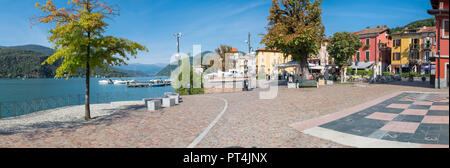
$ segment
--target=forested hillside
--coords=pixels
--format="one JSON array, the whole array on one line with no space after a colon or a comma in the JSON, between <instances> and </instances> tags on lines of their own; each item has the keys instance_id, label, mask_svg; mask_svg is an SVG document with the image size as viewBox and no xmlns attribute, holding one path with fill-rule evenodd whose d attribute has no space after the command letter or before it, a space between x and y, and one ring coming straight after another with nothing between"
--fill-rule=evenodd
<instances>
[{"instance_id":1,"label":"forested hillside","mask_svg":"<svg viewBox=\"0 0 450 168\"><path fill-rule=\"evenodd\" d=\"M431 19L420 20L412 22L405 26L399 27L398 27L391 29L392 34L393 33L397 33L403 30L407 27L409 28L407 29L414 29L426 26L429 27L435 26L436 25L436 21L435 18L429 18Z\"/></svg>"},{"instance_id":2,"label":"forested hillside","mask_svg":"<svg viewBox=\"0 0 450 168\"><path fill-rule=\"evenodd\" d=\"M61 62L57 62L53 65L41 65L41 63L49 57L54 51L51 49L46 47L35 45L27 45L23 46L5 47L0 46L0 78L54 78L57 67L59 66ZM110 71L104 71L106 70L96 68L94 76L105 77L117 77L140 76L147 76L146 74L141 72L129 70L119 70L114 68L110 68ZM74 77L80 77L84 76L83 70L80 69L78 74L71 75Z\"/></svg>"}]
</instances>

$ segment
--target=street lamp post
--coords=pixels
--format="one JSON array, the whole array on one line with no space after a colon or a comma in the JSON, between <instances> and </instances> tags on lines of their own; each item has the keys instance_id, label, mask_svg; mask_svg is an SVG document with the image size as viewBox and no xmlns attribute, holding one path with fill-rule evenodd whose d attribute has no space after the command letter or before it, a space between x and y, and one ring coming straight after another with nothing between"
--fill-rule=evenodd
<instances>
[{"instance_id":1,"label":"street lamp post","mask_svg":"<svg viewBox=\"0 0 450 168\"><path fill-rule=\"evenodd\" d=\"M174 34L174 37L178 38L177 39L177 54L176 58L177 60L178 68L180 68L180 60L181 60L180 56L181 58L180 53L180 38L184 35L181 33L176 33L178 34ZM178 89L178 94L181 94L181 84L180 82L180 87ZM179 78L179 74L178 77L176 78Z\"/></svg>"},{"instance_id":2,"label":"street lamp post","mask_svg":"<svg viewBox=\"0 0 450 168\"><path fill-rule=\"evenodd\" d=\"M252 51L251 42L251 35L252 34L248 33L248 40L246 40L246 42L248 46L248 54L247 54L249 58L250 61L251 51ZM248 79L248 60L246 64L245 62L244 70L246 79L247 77Z\"/></svg>"}]
</instances>

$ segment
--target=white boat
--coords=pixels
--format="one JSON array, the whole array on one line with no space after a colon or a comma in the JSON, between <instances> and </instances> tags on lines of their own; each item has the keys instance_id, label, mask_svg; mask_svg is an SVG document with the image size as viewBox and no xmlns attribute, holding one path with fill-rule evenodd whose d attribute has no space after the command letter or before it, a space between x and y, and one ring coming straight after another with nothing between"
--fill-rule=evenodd
<instances>
[{"instance_id":1,"label":"white boat","mask_svg":"<svg viewBox=\"0 0 450 168\"><path fill-rule=\"evenodd\" d=\"M113 84L114 82L110 79L106 79L108 80L101 80L100 79L99 84L105 85L109 84Z\"/></svg>"},{"instance_id":2,"label":"white boat","mask_svg":"<svg viewBox=\"0 0 450 168\"><path fill-rule=\"evenodd\" d=\"M128 80L127 83L132 84L136 84L138 82L135 80Z\"/></svg>"},{"instance_id":3,"label":"white boat","mask_svg":"<svg viewBox=\"0 0 450 168\"><path fill-rule=\"evenodd\" d=\"M113 84L114 82L114 85L125 85L129 82L122 80L114 80Z\"/></svg>"},{"instance_id":4,"label":"white boat","mask_svg":"<svg viewBox=\"0 0 450 168\"><path fill-rule=\"evenodd\" d=\"M166 86L166 82L165 82L162 80L151 80L150 82L150 86L153 87L161 87Z\"/></svg>"}]
</instances>

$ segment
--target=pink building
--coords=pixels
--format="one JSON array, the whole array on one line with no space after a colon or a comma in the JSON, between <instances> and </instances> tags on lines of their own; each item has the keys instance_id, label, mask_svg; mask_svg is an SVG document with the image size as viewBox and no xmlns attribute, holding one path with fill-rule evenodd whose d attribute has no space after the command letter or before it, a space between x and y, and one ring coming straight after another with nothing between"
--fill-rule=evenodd
<instances>
[{"instance_id":1,"label":"pink building","mask_svg":"<svg viewBox=\"0 0 450 168\"><path fill-rule=\"evenodd\" d=\"M371 63L372 66L376 64L378 68L377 72L379 75L383 71L385 71L385 67L389 66L390 58L390 54L387 49L391 48L391 41L389 38L390 33L390 29L385 26L378 26L374 28L369 27L363 30L353 33L354 35L358 35L360 40L363 44L363 47L359 49L358 53L353 57L353 63L360 62Z\"/></svg>"}]
</instances>

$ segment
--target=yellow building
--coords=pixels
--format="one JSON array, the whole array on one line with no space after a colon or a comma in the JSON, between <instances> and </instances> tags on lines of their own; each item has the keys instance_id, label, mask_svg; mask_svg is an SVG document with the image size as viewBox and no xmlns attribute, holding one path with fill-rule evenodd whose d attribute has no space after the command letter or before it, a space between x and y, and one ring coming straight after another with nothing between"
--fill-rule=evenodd
<instances>
[{"instance_id":1,"label":"yellow building","mask_svg":"<svg viewBox=\"0 0 450 168\"><path fill-rule=\"evenodd\" d=\"M280 52L266 48L262 48L257 50L256 59L256 68L257 74L276 76L275 75L283 74L284 69L288 74L294 74L295 70L295 68L294 67L282 68L278 69L278 65L288 63L292 61L292 60L291 56L290 56L286 58L283 56L285 55Z\"/></svg>"},{"instance_id":2,"label":"yellow building","mask_svg":"<svg viewBox=\"0 0 450 168\"><path fill-rule=\"evenodd\" d=\"M398 74L412 70L414 72L421 72L422 68L430 63L428 59L435 54L435 27L422 27L424 28L412 29L407 29L399 33L392 34L392 45L391 68L391 72Z\"/></svg>"}]
</instances>

